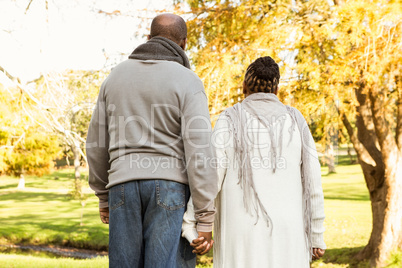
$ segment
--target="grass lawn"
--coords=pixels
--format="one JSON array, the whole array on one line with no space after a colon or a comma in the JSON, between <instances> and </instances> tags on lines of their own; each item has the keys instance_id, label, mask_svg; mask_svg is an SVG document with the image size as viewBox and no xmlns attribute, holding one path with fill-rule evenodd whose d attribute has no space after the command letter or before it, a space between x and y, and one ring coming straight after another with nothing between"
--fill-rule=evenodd
<instances>
[{"instance_id":1,"label":"grass lawn","mask_svg":"<svg viewBox=\"0 0 402 268\"><path fill-rule=\"evenodd\" d=\"M0 254L0 266L10 268L23 268L27 267L44 268L50 268L48 267L57 268L72 268L70 267L79 268L85 268L89 267L94 268L108 268L108 261L107 257L100 257L93 259L79 260L67 258L49 258L45 257L29 256L10 254Z\"/></svg>"},{"instance_id":2,"label":"grass lawn","mask_svg":"<svg viewBox=\"0 0 402 268\"><path fill-rule=\"evenodd\" d=\"M0 177L0 244L48 244L90 248L102 250L106 248L108 241L108 228L100 222L97 207L97 198L86 187L87 198L84 210L78 200L72 200L68 194L73 185L73 170L62 170L41 178L30 176L26 176L26 189L22 191L17 190L18 179L4 176ZM313 263L312 267L369 267L367 262L356 263L352 257L368 242L371 229L371 211L368 193L359 165L342 165L337 167L337 174L327 174L327 168L322 168L326 216L325 225L326 229L325 238L328 248L323 259ZM107 267L108 261L106 257L87 260L77 260L66 258L59 259L36 256L17 255L13 253L0 253L0 267ZM390 259L390 267L402 267L402 252L395 252ZM198 267L211 267L210 263L212 254L201 257L201 263ZM83 211L83 225L81 225L81 211Z\"/></svg>"},{"instance_id":3,"label":"grass lawn","mask_svg":"<svg viewBox=\"0 0 402 268\"><path fill-rule=\"evenodd\" d=\"M84 187L87 199L83 209L80 200L73 200L68 193L73 189L73 170L65 170L57 171L47 176L40 177L26 176L26 186L25 190L17 190L18 179L4 176L0 177L0 244L13 244L17 243L28 244L50 244L75 247L80 248L90 248L100 250L105 250L108 244L108 226L101 223L99 217L97 199L88 188L87 183ZM83 213L83 220L81 226L81 213Z\"/></svg>"},{"instance_id":4,"label":"grass lawn","mask_svg":"<svg viewBox=\"0 0 402 268\"><path fill-rule=\"evenodd\" d=\"M327 168L322 168L322 181L325 199L325 207L326 219L324 223L326 230L324 237L328 248L322 260L313 263L312 267L368 267L366 262L357 264L353 260L352 256L358 252L368 242L372 224L370 200L368 191L359 165L351 165L347 166L337 166L337 174L327 174Z\"/></svg>"}]
</instances>

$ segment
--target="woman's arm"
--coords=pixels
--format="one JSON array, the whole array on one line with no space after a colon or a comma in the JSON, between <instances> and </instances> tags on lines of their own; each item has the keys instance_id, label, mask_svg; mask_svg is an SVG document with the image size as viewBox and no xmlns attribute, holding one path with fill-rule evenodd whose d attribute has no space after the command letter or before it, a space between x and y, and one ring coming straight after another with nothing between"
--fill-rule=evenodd
<instances>
[{"instance_id":1,"label":"woman's arm","mask_svg":"<svg viewBox=\"0 0 402 268\"><path fill-rule=\"evenodd\" d=\"M218 194L221 189L226 173L228 162L226 154L226 149L229 143L230 134L229 133L227 117L223 115L221 115L216 123L212 136L211 140L212 144L216 151L217 159L211 159L208 165L210 165L210 168L218 168L218 182L217 180ZM194 208L191 196L187 205L187 210L184 215L183 219L182 230L182 236L185 237L191 244L198 236L196 228L196 220L194 216Z\"/></svg>"},{"instance_id":2,"label":"woman's arm","mask_svg":"<svg viewBox=\"0 0 402 268\"><path fill-rule=\"evenodd\" d=\"M310 192L311 214L311 236L312 248L326 250L326 245L324 241L323 234L325 230L323 223L325 218L324 207L324 199L321 178L321 168L314 140L307 123L302 114L296 109L294 109L296 118L301 127L302 147L303 145L302 154L303 152L302 160L303 162L304 176L308 176L308 180L310 181Z\"/></svg>"}]
</instances>

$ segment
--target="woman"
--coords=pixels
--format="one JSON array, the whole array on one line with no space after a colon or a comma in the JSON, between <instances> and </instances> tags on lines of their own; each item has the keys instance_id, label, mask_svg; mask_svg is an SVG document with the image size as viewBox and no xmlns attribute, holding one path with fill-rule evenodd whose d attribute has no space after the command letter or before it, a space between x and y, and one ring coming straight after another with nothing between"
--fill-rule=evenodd
<instances>
[{"instance_id":1,"label":"woman","mask_svg":"<svg viewBox=\"0 0 402 268\"><path fill-rule=\"evenodd\" d=\"M297 267L309 267L309 262L320 257L324 254L326 246L323 240L323 228L324 214L320 166L314 142L305 120L297 109L282 104L276 96L280 75L278 66L271 57L263 57L258 59L248 67L243 84L244 101L224 111L216 123L212 138L217 151L219 176L218 186L220 190L215 202L217 210L214 227L214 267ZM204 252L211 246L203 243L202 238L196 239L191 199L183 223L183 236L193 243L196 253Z\"/></svg>"}]
</instances>

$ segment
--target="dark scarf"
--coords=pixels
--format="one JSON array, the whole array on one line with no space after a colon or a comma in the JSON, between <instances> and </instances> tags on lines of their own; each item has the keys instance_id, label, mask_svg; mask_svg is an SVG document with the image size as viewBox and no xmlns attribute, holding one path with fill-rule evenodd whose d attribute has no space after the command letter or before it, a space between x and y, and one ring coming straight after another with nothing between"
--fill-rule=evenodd
<instances>
[{"instance_id":1,"label":"dark scarf","mask_svg":"<svg viewBox=\"0 0 402 268\"><path fill-rule=\"evenodd\" d=\"M172 41L168 39L163 37L158 36L150 39L150 40L136 48L129 57L130 59L147 60L159 60L174 61L184 66L185 67L190 69L189 61L183 49L179 45Z\"/></svg>"}]
</instances>

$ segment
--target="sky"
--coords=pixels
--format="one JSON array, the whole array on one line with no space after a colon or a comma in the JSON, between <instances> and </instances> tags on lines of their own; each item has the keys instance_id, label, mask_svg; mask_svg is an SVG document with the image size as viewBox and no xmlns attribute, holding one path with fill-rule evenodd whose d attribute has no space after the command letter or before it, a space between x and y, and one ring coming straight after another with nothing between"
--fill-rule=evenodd
<instances>
[{"instance_id":1,"label":"sky","mask_svg":"<svg viewBox=\"0 0 402 268\"><path fill-rule=\"evenodd\" d=\"M154 10L170 10L172 1L166 0L121 0L117 1L103 0L31 0L0 0L0 65L12 75L19 78L23 81L28 81L39 77L41 73L56 71L62 71L66 69L79 69L83 70L107 68L127 58L134 48L145 41L150 21L155 14ZM115 11L121 11L118 15L107 16L104 12L112 13ZM145 22L141 22L145 17Z\"/></svg>"}]
</instances>

